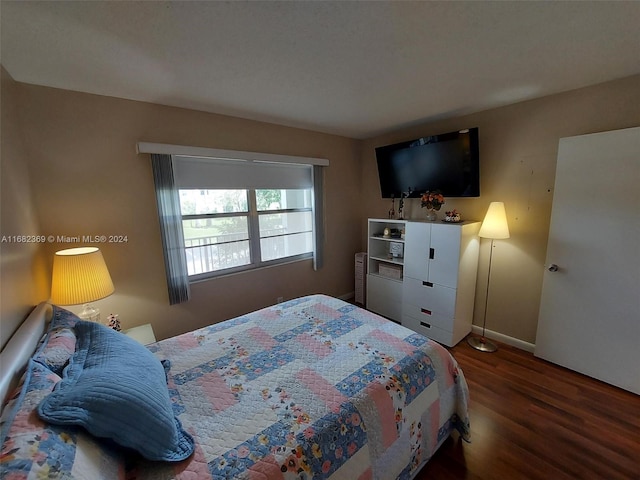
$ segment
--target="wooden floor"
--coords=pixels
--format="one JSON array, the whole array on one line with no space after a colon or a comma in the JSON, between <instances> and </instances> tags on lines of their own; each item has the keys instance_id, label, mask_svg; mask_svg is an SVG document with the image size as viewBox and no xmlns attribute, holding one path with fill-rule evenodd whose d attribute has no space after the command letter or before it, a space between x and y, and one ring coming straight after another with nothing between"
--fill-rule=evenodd
<instances>
[{"instance_id":1,"label":"wooden floor","mask_svg":"<svg viewBox=\"0 0 640 480\"><path fill-rule=\"evenodd\" d=\"M472 444L449 438L416 478L420 480L435 479L538 479L551 480L574 479L640 479L640 397L633 394L536 358L532 354L501 344L497 353L485 353L474 350L463 341L451 350L465 374L470 390L470 415Z\"/></svg>"}]
</instances>

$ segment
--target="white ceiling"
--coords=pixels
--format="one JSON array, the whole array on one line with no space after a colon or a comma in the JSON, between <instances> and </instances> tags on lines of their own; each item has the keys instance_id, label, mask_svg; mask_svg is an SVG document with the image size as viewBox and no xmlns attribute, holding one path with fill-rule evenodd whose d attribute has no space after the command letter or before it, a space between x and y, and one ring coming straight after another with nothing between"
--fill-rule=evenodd
<instances>
[{"instance_id":1,"label":"white ceiling","mask_svg":"<svg viewBox=\"0 0 640 480\"><path fill-rule=\"evenodd\" d=\"M416 123L474 112L640 73L640 1L620 2L317 2L30 2L3 1L0 5L1 27L1 62L16 81L225 114L360 138L365 138Z\"/></svg>"}]
</instances>

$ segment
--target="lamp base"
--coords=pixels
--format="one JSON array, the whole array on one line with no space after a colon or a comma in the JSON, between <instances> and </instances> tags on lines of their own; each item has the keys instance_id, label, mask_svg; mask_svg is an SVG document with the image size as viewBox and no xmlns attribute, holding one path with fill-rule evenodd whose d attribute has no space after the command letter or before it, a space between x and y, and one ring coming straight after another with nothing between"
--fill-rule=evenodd
<instances>
[{"instance_id":1,"label":"lamp base","mask_svg":"<svg viewBox=\"0 0 640 480\"><path fill-rule=\"evenodd\" d=\"M467 339L467 343L473 348L480 351L487 352L493 352L497 351L497 346L493 343L489 341L484 337L475 337L469 336Z\"/></svg>"},{"instance_id":2,"label":"lamp base","mask_svg":"<svg viewBox=\"0 0 640 480\"><path fill-rule=\"evenodd\" d=\"M88 303L83 305L83 309L78 315L79 318L86 321L90 321L100 323L100 313L99 309Z\"/></svg>"}]
</instances>

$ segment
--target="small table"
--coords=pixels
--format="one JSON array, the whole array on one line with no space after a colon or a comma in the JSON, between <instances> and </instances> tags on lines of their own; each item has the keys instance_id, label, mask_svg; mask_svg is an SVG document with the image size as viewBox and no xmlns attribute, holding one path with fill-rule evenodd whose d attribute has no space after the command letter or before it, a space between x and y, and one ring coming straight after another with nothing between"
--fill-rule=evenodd
<instances>
[{"instance_id":1,"label":"small table","mask_svg":"<svg viewBox=\"0 0 640 480\"><path fill-rule=\"evenodd\" d=\"M122 331L122 333L126 335L144 345L146 345L157 342L156 341L155 335L151 324L146 324L130 328Z\"/></svg>"}]
</instances>

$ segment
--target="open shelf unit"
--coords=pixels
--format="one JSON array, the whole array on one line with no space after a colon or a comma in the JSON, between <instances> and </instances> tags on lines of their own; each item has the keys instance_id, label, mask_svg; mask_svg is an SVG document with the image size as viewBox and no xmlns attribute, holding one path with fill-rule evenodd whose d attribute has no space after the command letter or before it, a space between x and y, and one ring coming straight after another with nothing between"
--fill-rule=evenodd
<instances>
[{"instance_id":1,"label":"open shelf unit","mask_svg":"<svg viewBox=\"0 0 640 480\"><path fill-rule=\"evenodd\" d=\"M404 238L399 236L389 237L384 236L385 228L393 232L404 232L405 224L404 220L370 219L368 226L368 271L369 275L380 276L390 280L401 281L403 275L404 265ZM389 274L385 275L385 270L389 273L399 271L398 277ZM394 249L401 254L393 255Z\"/></svg>"},{"instance_id":2,"label":"open shelf unit","mask_svg":"<svg viewBox=\"0 0 640 480\"><path fill-rule=\"evenodd\" d=\"M385 228L397 232L403 232L407 223L403 220L379 219L368 219L368 256L367 293L367 308L390 319L400 322L402 313L402 294L404 270L404 249L405 243L404 238L384 237ZM391 252L394 247L402 247L403 255L394 257Z\"/></svg>"}]
</instances>

